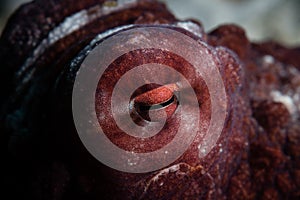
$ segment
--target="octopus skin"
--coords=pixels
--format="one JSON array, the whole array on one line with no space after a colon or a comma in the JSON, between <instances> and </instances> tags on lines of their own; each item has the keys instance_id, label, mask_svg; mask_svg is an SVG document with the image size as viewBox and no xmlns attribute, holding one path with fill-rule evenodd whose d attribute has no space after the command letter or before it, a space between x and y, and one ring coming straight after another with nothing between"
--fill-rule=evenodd
<instances>
[{"instance_id":1,"label":"octopus skin","mask_svg":"<svg viewBox=\"0 0 300 200\"><path fill-rule=\"evenodd\" d=\"M200 22L193 20L180 21L160 2L149 0L123 1L119 2L98 0L75 1L37 0L21 7L11 16L0 39L0 57L2 61L0 69L1 92L0 97L0 122L1 144L4 160L2 174L5 192L12 199L18 198L37 199L278 199L300 199L300 48L288 48L274 42L253 43L249 41L243 29L233 24L221 26L206 34ZM100 122L109 137L117 146L130 151L139 141L121 132L111 118L108 102L100 99L111 93L114 85L120 77L132 67L152 62L168 65L183 74L189 81L196 94L202 115L199 132L186 152L170 165L156 171L145 173L126 173L107 167L94 158L85 148L77 134L72 115L72 90L77 72L84 59L93 49L113 33L141 27L162 27L177 31L204 45L208 55L213 58L220 73L225 87L227 113L223 129L214 148L204 157L199 156L201 138L200 134L206 131L210 120L211 110L210 94L204 80L195 73L195 67L179 56L159 49L150 49L146 56L139 50L125 54L112 63L97 86L96 101L95 107ZM151 151L161 147L170 141L178 125L174 105L167 110L169 119L161 134L143 142L145 149L138 149L137 152ZM169 98L174 90L167 86L147 86L138 91L135 97L137 102L152 104ZM100 113L108 113L103 120L99 118Z\"/></svg>"}]
</instances>

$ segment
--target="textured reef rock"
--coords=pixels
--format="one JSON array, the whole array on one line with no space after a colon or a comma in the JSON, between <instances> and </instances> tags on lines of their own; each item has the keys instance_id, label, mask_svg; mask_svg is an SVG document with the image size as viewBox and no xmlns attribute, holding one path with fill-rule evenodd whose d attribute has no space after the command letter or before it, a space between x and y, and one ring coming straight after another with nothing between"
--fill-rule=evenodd
<instances>
[{"instance_id":1,"label":"textured reef rock","mask_svg":"<svg viewBox=\"0 0 300 200\"><path fill-rule=\"evenodd\" d=\"M148 0L115 2L96 0L75 1L71 0L59 1L44 1L40 0L23 6L11 17L0 39L1 77L0 120L1 144L5 168L2 173L5 189L11 198L50 199L296 199L300 197L300 48L287 48L273 42L259 43L251 43L242 29L234 25L224 25L209 33L205 33L200 23L193 20L179 21L170 13L162 3ZM204 157L199 157L201 134L207 128L210 118L210 95L204 81L194 73L194 67L181 58L171 53L155 49L150 51L147 56L141 56L142 52L136 51L124 55L113 63L105 79L99 82L98 89L112 91L110 77L118 78L113 70L124 73L129 65L135 66L151 62L161 63L173 67L187 77L196 93L203 116L200 131L187 151L171 165L157 171L139 174L134 174L117 171L104 166L88 153L78 137L72 118L72 90L76 73L85 56L100 42L112 33L112 29L131 24L135 25L130 28L148 26L158 27L165 26L177 30L206 45L207 53L215 59L226 89L227 103L227 114L223 130L214 148ZM146 149L158 148L167 143L177 125L174 107L168 107L169 120L162 131L162 135L145 142ZM148 86L137 92L137 102L152 103L164 98L169 99L173 90L168 87ZM135 141L125 135L115 136L116 127L112 127L109 120L101 122L107 132L108 137L121 147L130 150ZM104 112L102 102L96 101L97 112Z\"/></svg>"}]
</instances>

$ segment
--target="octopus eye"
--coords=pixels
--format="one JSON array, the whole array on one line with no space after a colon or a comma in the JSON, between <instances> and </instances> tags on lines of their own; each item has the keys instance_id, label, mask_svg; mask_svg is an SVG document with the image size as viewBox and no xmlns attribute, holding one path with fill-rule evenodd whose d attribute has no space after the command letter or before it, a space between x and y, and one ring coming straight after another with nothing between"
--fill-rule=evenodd
<instances>
[{"instance_id":1,"label":"octopus eye","mask_svg":"<svg viewBox=\"0 0 300 200\"><path fill-rule=\"evenodd\" d=\"M113 30L104 37L96 37L97 41L81 54L86 55L79 67L73 90L73 113L75 125L81 140L87 149L102 163L117 170L132 173L143 173L157 170L167 166L178 159L190 146L198 134L198 145L193 147L197 156L201 158L206 156L216 144L218 138L221 133L226 114L226 97L225 90L219 69L219 62L214 49L206 45L195 35L180 27L152 25L123 27ZM138 160L134 164L126 160ZM131 151L135 154L127 154ZM88 134L86 130L91 130Z\"/></svg>"},{"instance_id":2,"label":"octopus eye","mask_svg":"<svg viewBox=\"0 0 300 200\"><path fill-rule=\"evenodd\" d=\"M131 110L133 118L135 114L137 114L142 118L147 121L152 121L156 122L160 120L161 120L162 116L166 115L167 117L168 118L172 116L176 110L179 102L179 100L175 93L177 91L171 90L174 89L174 85L168 85L164 86L159 86L155 88L153 88L141 94L136 94L138 93L133 94L134 98L132 98L131 102L133 106ZM146 88L152 86L146 85L143 87L141 87L141 89Z\"/></svg>"},{"instance_id":3,"label":"octopus eye","mask_svg":"<svg viewBox=\"0 0 300 200\"><path fill-rule=\"evenodd\" d=\"M66 0L38 0L22 7L11 18L0 39L0 133L1 145L9 148L4 150L5 176L3 182L9 184L11 199L42 199L67 199L75 197L79 199L249 199L299 199L300 178L299 117L300 60L300 48L288 49L272 42L259 44L249 42L243 30L233 25L222 26L210 33L205 33L201 24L193 20L179 21L166 8L164 4L154 0L88 0L84 1Z\"/></svg>"}]
</instances>

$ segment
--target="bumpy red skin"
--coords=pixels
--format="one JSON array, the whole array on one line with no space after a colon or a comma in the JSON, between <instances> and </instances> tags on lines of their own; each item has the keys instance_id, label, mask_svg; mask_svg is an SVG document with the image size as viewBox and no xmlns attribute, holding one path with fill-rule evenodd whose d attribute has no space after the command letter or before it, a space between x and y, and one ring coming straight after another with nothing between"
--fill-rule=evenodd
<instances>
[{"instance_id":1,"label":"bumpy red skin","mask_svg":"<svg viewBox=\"0 0 300 200\"><path fill-rule=\"evenodd\" d=\"M275 101L271 94L273 90L293 93L300 86L299 71L292 70L300 67L300 49L289 49L273 43L254 44L249 41L242 29L234 25L223 26L208 34L202 33L201 40L208 44L215 57L219 61L218 66L226 88L228 113L224 128L215 148L204 158L198 159L198 150L199 138L197 137L186 153L171 165L179 165L179 170L163 174L158 177L159 171L143 174L130 174L116 171L102 165L88 153L78 138L72 119L71 100L72 86L76 72L68 69L70 62L97 34L115 27L127 24L171 24L177 22L173 15L161 4L154 1L140 1L130 9L125 8L101 17L50 46L30 68L36 69L29 83L25 85L16 78L17 71L39 42L68 15L102 2L89 0L78 2L71 0L61 2L51 1L39 1L24 6L11 18L0 40L0 57L3 62L1 69L1 136L6 169L2 172L7 191L12 198L24 196L33 199L296 199L300 197L300 131L299 108L292 115L284 104ZM207 127L210 113L209 93L203 80L199 78L193 87L197 91L201 113L205 116L200 127ZM162 59L154 61L175 67L181 66L180 70L187 75L193 76L193 68L179 58L167 59L164 52L151 52ZM118 67L125 70L128 65L144 63L137 56L126 54ZM114 142L125 148L130 148L129 138L125 136ZM164 138L149 142L149 148L158 147L166 142ZM176 120L164 129L165 133L171 133L176 126ZM99 83L98 87L109 90L110 86ZM266 62L265 55L273 56L272 62ZM186 33L197 39L192 33ZM148 56L149 61L155 57Z\"/></svg>"}]
</instances>

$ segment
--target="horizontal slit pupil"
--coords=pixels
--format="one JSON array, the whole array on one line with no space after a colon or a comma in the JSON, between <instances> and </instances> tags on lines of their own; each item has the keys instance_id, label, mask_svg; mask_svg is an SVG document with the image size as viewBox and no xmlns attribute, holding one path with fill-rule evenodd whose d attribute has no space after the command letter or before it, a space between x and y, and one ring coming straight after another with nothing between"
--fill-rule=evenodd
<instances>
[{"instance_id":1,"label":"horizontal slit pupil","mask_svg":"<svg viewBox=\"0 0 300 200\"><path fill-rule=\"evenodd\" d=\"M160 109L169 105L174 102L175 98L174 94L172 97L173 98L171 98L167 101L160 104L156 104L151 106L147 106L143 105L139 106L139 109L142 111L153 110Z\"/></svg>"}]
</instances>

